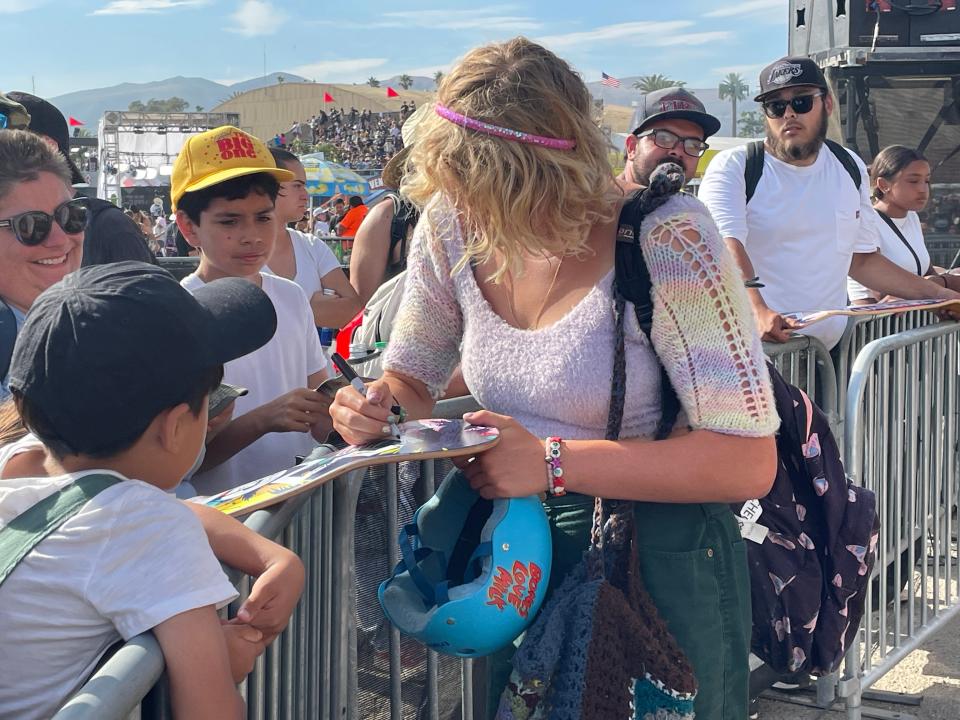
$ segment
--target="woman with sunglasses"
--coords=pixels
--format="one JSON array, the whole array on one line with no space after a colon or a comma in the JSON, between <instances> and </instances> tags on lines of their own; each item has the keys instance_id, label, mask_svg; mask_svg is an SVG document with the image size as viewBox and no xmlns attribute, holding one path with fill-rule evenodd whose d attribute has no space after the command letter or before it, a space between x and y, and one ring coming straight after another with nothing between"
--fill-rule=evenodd
<instances>
[{"instance_id":1,"label":"woman with sunglasses","mask_svg":"<svg viewBox=\"0 0 960 720\"><path fill-rule=\"evenodd\" d=\"M64 158L38 135L22 130L0 131L0 372L0 400L7 395L6 378L13 342L28 310L39 294L81 265L84 231L87 221L87 210L82 199L73 199L70 170Z\"/></svg>"},{"instance_id":2,"label":"woman with sunglasses","mask_svg":"<svg viewBox=\"0 0 960 720\"><path fill-rule=\"evenodd\" d=\"M641 241L654 285L652 348L631 311L622 326L627 379L621 438L605 441L618 334L613 295L615 246L623 195L614 184L602 134L591 120L591 97L579 76L558 56L522 37L472 50L442 79L434 106L419 130L401 188L423 211L411 244L404 297L385 357L383 379L371 384L365 397L352 388L341 389L330 409L336 427L349 443L385 437L394 397L412 418L430 417L459 360L467 386L486 410L465 416L468 421L500 428L500 444L461 466L471 485L484 499L550 494L544 505L553 530L554 556L548 588L556 588L588 547L594 497L635 500L643 581L692 664L699 683L696 716L716 720L742 720L746 713L749 591L743 542L727 503L765 495L775 472L774 432L777 425L759 338L752 327L742 282L703 205L692 196L675 195L643 221ZM658 357L669 372L687 416L675 436L650 443L661 415ZM494 655L491 708L510 671ZM545 454L562 468L562 483Z\"/></svg>"},{"instance_id":3,"label":"woman with sunglasses","mask_svg":"<svg viewBox=\"0 0 960 720\"><path fill-rule=\"evenodd\" d=\"M918 213L926 206L930 196L930 164L917 150L900 145L892 145L881 150L873 160L869 172L874 207L880 220L880 252L890 260L909 272L925 277L952 290L960 290L960 276L953 275L931 265ZM848 294L852 303L859 305L872 304L884 299L884 295L848 278Z\"/></svg>"}]
</instances>

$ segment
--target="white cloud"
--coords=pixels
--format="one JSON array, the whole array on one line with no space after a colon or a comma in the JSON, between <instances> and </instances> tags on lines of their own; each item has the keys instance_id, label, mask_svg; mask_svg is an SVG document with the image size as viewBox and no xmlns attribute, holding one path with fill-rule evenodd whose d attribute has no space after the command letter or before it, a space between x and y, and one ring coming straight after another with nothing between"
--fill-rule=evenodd
<instances>
[{"instance_id":1,"label":"white cloud","mask_svg":"<svg viewBox=\"0 0 960 720\"><path fill-rule=\"evenodd\" d=\"M243 0L237 10L231 17L235 25L227 29L248 37L271 35L277 32L287 19L287 14L266 0Z\"/></svg>"},{"instance_id":2,"label":"white cloud","mask_svg":"<svg viewBox=\"0 0 960 720\"><path fill-rule=\"evenodd\" d=\"M731 17L776 10L779 14L784 12L786 3L782 0L747 0L735 4L731 4L712 11L705 14L706 17Z\"/></svg>"},{"instance_id":3,"label":"white cloud","mask_svg":"<svg viewBox=\"0 0 960 720\"><path fill-rule=\"evenodd\" d=\"M94 11L92 15L120 15L155 14L183 7L194 7L208 4L209 0L113 0L106 5Z\"/></svg>"},{"instance_id":4,"label":"white cloud","mask_svg":"<svg viewBox=\"0 0 960 720\"><path fill-rule=\"evenodd\" d=\"M571 49L582 50L589 45L619 41L629 45L651 47L664 47L678 45L698 45L730 39L731 35L728 31L715 31L692 33L679 32L691 27L694 23L687 20L674 20L672 21L636 21L604 26L589 30L541 37L536 40L554 50L563 49Z\"/></svg>"},{"instance_id":5,"label":"white cloud","mask_svg":"<svg viewBox=\"0 0 960 720\"><path fill-rule=\"evenodd\" d=\"M398 26L414 26L450 30L464 30L475 29L521 33L533 31L542 27L542 23L530 16L509 14L515 9L511 6L490 6L485 8L469 9L449 9L410 11L399 11L383 13L384 21L377 24L382 27Z\"/></svg>"},{"instance_id":6,"label":"white cloud","mask_svg":"<svg viewBox=\"0 0 960 720\"><path fill-rule=\"evenodd\" d=\"M320 61L291 68L287 71L306 78L320 82L348 83L365 81L371 72L388 64L387 58L356 58L351 59Z\"/></svg>"},{"instance_id":7,"label":"white cloud","mask_svg":"<svg viewBox=\"0 0 960 720\"><path fill-rule=\"evenodd\" d=\"M15 14L28 11L37 8L46 2L46 0L0 0L0 15L7 14Z\"/></svg>"}]
</instances>

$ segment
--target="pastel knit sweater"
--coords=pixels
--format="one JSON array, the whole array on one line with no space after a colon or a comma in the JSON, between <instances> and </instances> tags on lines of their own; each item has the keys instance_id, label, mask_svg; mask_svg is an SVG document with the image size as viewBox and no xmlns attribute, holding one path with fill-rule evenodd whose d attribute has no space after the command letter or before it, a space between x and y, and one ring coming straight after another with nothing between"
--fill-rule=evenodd
<instances>
[{"instance_id":1,"label":"pastel knit sweater","mask_svg":"<svg viewBox=\"0 0 960 720\"><path fill-rule=\"evenodd\" d=\"M535 436L557 435L567 439L603 439L610 397L615 329L612 270L559 321L534 330L516 329L498 316L484 298L470 265L451 273L464 252L464 239L457 213L445 199L432 200L416 230L409 257L405 293L384 360L384 368L424 381L433 397L440 397L459 359L467 387L484 408L514 417ZM652 437L661 409L657 356L664 363L691 428L751 437L773 435L779 423L764 362L764 356L738 268L727 251L705 206L690 195L677 195L645 219L641 229L643 252L651 274L654 302L652 337L656 354L637 323L632 307L628 304L625 326L627 385L621 438Z\"/></svg>"}]
</instances>

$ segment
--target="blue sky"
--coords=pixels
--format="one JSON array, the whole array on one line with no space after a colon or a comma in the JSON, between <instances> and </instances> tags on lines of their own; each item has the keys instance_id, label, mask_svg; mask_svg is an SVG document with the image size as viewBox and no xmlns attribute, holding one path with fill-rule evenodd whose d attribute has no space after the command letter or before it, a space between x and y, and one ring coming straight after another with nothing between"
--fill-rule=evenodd
<instances>
[{"instance_id":1,"label":"blue sky","mask_svg":"<svg viewBox=\"0 0 960 720\"><path fill-rule=\"evenodd\" d=\"M613 2L606 0L508 2L491 4L420 0L381 2L282 0L0 0L0 18L7 60L0 75L0 89L30 90L33 81L38 95L50 97L77 90L184 75L232 82L262 75L266 49L267 71L293 72L318 81L362 82L371 76L385 78L401 73L431 76L477 44L522 34L540 41L571 62L589 82L599 79L601 70L618 77L658 73L686 81L690 87L714 87L726 72L741 72L753 88L760 67L786 53L787 0L702 0Z\"/></svg>"}]
</instances>

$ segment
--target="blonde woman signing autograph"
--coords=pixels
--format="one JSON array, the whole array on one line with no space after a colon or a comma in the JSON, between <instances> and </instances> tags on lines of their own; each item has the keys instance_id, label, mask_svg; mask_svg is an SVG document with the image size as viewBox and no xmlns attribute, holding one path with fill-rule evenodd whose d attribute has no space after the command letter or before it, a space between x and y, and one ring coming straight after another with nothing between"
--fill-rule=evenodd
<instances>
[{"instance_id":1,"label":"blonde woman signing autograph","mask_svg":"<svg viewBox=\"0 0 960 720\"><path fill-rule=\"evenodd\" d=\"M776 418L760 345L738 273L704 207L694 198L677 195L643 221L643 244L654 287L653 350L629 311L626 333L627 388L621 441L604 441L614 349L613 274L616 220L623 198L612 182L603 137L590 120L590 97L581 80L566 63L538 45L521 38L471 51L442 81L433 114L423 122L402 190L425 210L414 237L408 268L407 293L384 361L385 376L370 386L366 399L349 387L340 392L330 410L337 429L349 442L364 442L387 435L393 397L415 418L429 417L458 359L469 390L487 410L467 415L467 421L499 427L502 441L461 468L484 498L523 496L549 491L543 439L560 436L564 485L544 503L553 528L554 562L550 588L556 587L588 546L592 496L635 500L643 580L695 670L699 684L697 717L740 720L746 715L749 589L743 544L726 503L765 495L774 475ZM658 355L667 368L692 431L650 443L660 414Z\"/></svg>"}]
</instances>

